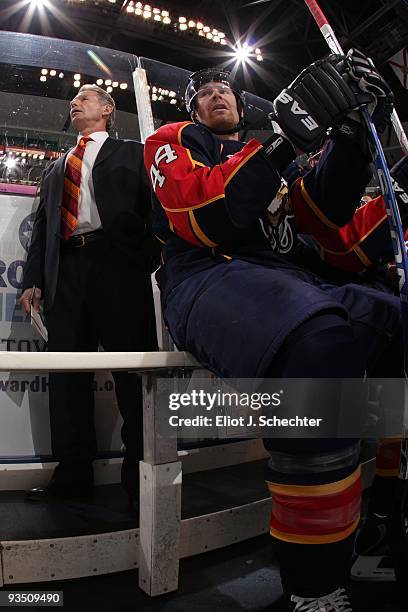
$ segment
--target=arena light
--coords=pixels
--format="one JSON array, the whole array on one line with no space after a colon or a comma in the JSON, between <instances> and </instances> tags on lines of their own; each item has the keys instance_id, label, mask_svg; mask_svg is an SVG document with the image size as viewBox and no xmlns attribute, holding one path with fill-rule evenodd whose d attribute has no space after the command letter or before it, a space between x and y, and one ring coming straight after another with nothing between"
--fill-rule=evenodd
<instances>
[{"instance_id":1,"label":"arena light","mask_svg":"<svg viewBox=\"0 0 408 612\"><path fill-rule=\"evenodd\" d=\"M98 79L96 82L97 85L100 86L104 84L104 83L103 79Z\"/></svg>"},{"instance_id":2,"label":"arena light","mask_svg":"<svg viewBox=\"0 0 408 612\"><path fill-rule=\"evenodd\" d=\"M251 48L244 44L241 48L241 46L236 47L234 51L234 56L237 62L244 64L248 59L251 53Z\"/></svg>"},{"instance_id":3,"label":"arena light","mask_svg":"<svg viewBox=\"0 0 408 612\"><path fill-rule=\"evenodd\" d=\"M34 8L40 9L44 7L46 3L44 0L31 0L30 3L30 5Z\"/></svg>"},{"instance_id":4,"label":"arena light","mask_svg":"<svg viewBox=\"0 0 408 612\"><path fill-rule=\"evenodd\" d=\"M6 161L5 160L5 165L8 170L9 170L13 169L16 165L16 161L14 158L8 157Z\"/></svg>"},{"instance_id":5,"label":"arena light","mask_svg":"<svg viewBox=\"0 0 408 612\"><path fill-rule=\"evenodd\" d=\"M75 80L73 84L75 88L79 88L81 86L81 82L77 80Z\"/></svg>"},{"instance_id":6,"label":"arena light","mask_svg":"<svg viewBox=\"0 0 408 612\"><path fill-rule=\"evenodd\" d=\"M79 81L81 79L81 75L77 73L78 74L74 74L74 79L75 81Z\"/></svg>"},{"instance_id":7,"label":"arena light","mask_svg":"<svg viewBox=\"0 0 408 612\"><path fill-rule=\"evenodd\" d=\"M127 83L121 83L120 85L120 89L125 90L127 89L128 85Z\"/></svg>"},{"instance_id":8,"label":"arena light","mask_svg":"<svg viewBox=\"0 0 408 612\"><path fill-rule=\"evenodd\" d=\"M49 75L50 73L51 78L52 77L56 76L56 70L52 69L51 68Z\"/></svg>"}]
</instances>

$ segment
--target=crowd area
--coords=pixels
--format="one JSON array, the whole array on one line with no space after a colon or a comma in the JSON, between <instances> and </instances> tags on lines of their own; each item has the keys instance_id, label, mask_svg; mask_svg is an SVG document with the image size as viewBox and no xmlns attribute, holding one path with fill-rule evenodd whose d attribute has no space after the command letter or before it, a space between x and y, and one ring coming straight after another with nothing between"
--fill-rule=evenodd
<instances>
[{"instance_id":1,"label":"crowd area","mask_svg":"<svg viewBox=\"0 0 408 612\"><path fill-rule=\"evenodd\" d=\"M367 198L366 189L372 178L376 152L359 109L366 107L379 134L387 128L393 108L393 93L371 61L362 53L351 49L347 55L331 55L308 66L274 101L274 119L282 129L263 142L238 139L245 124L245 97L229 73L219 69L204 69L190 76L184 99L191 120L162 126L144 143L111 139L108 133L115 116L115 102L107 92L95 85L83 85L71 103L71 121L78 133L77 146L47 166L41 178L40 199L24 274L22 303L27 312L42 305L49 336L49 351L93 351L100 344L109 351L151 351L157 348L150 274L161 263L156 275L161 292L163 315L176 346L193 354L203 367L224 378L290 378L315 379L394 378L404 377L403 325L399 296L399 281L383 195ZM270 438L263 441L270 454L265 476L272 498L270 531L290 612L349 612L354 609L349 594L349 572L360 521L361 493L360 440L352 438ZM49 386L52 450L58 464L49 486L28 491L28 502L85 494L94 485L92 464L96 451L93 404L92 372L51 374ZM403 492L398 476L401 440L388 438L378 445L377 466L367 518L358 542L360 552L370 546L378 530L389 529ZM118 405L124 421L122 434L125 450L121 479L131 504L138 505L138 461L143 457L141 384L138 376L114 372ZM404 157L390 169L403 227L408 228L408 159ZM408 554L396 549L390 537L397 578L403 587ZM125 318L117 296L124 286L131 315ZM297 163L300 152L309 155L306 167ZM340 408L327 400L327 408L333 415ZM105 321L118 321L114 328Z\"/></svg>"}]
</instances>

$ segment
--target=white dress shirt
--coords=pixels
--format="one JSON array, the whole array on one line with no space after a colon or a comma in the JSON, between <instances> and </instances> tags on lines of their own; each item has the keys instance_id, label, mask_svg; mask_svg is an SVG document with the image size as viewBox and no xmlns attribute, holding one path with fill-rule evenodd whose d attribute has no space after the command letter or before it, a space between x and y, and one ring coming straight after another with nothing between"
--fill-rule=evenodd
<instances>
[{"instance_id":1,"label":"white dress shirt","mask_svg":"<svg viewBox=\"0 0 408 612\"><path fill-rule=\"evenodd\" d=\"M92 170L97 156L103 144L108 137L107 131L97 131L88 136L93 139L87 143L82 161L80 191L78 209L78 224L73 235L99 230L102 226L96 203L92 175ZM77 144L81 140L82 136L78 135Z\"/></svg>"}]
</instances>

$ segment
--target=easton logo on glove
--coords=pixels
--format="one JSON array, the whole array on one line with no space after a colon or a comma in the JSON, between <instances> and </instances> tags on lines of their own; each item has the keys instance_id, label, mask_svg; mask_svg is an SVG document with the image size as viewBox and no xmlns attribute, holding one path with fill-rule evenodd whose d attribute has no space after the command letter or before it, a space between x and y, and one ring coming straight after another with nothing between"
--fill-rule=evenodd
<instances>
[{"instance_id":1,"label":"easton logo on glove","mask_svg":"<svg viewBox=\"0 0 408 612\"><path fill-rule=\"evenodd\" d=\"M310 131L314 130L319 128L319 126L310 114L300 106L299 102L296 100L284 90L278 97L276 101L282 102L283 104L287 104L291 103L290 108L290 112L294 115L300 115L307 116L300 119L300 122Z\"/></svg>"}]
</instances>

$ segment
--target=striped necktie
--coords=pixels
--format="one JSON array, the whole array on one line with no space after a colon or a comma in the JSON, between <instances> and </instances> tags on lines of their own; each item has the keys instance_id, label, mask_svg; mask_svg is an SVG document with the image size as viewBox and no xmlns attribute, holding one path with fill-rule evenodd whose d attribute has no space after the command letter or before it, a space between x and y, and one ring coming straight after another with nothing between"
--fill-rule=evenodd
<instances>
[{"instance_id":1,"label":"striped necktie","mask_svg":"<svg viewBox=\"0 0 408 612\"><path fill-rule=\"evenodd\" d=\"M81 178L82 162L85 151L86 145L93 138L87 137L82 137L76 147L67 158L64 179L63 197L61 211L61 235L64 240L68 240L72 235L78 224L78 210Z\"/></svg>"}]
</instances>

